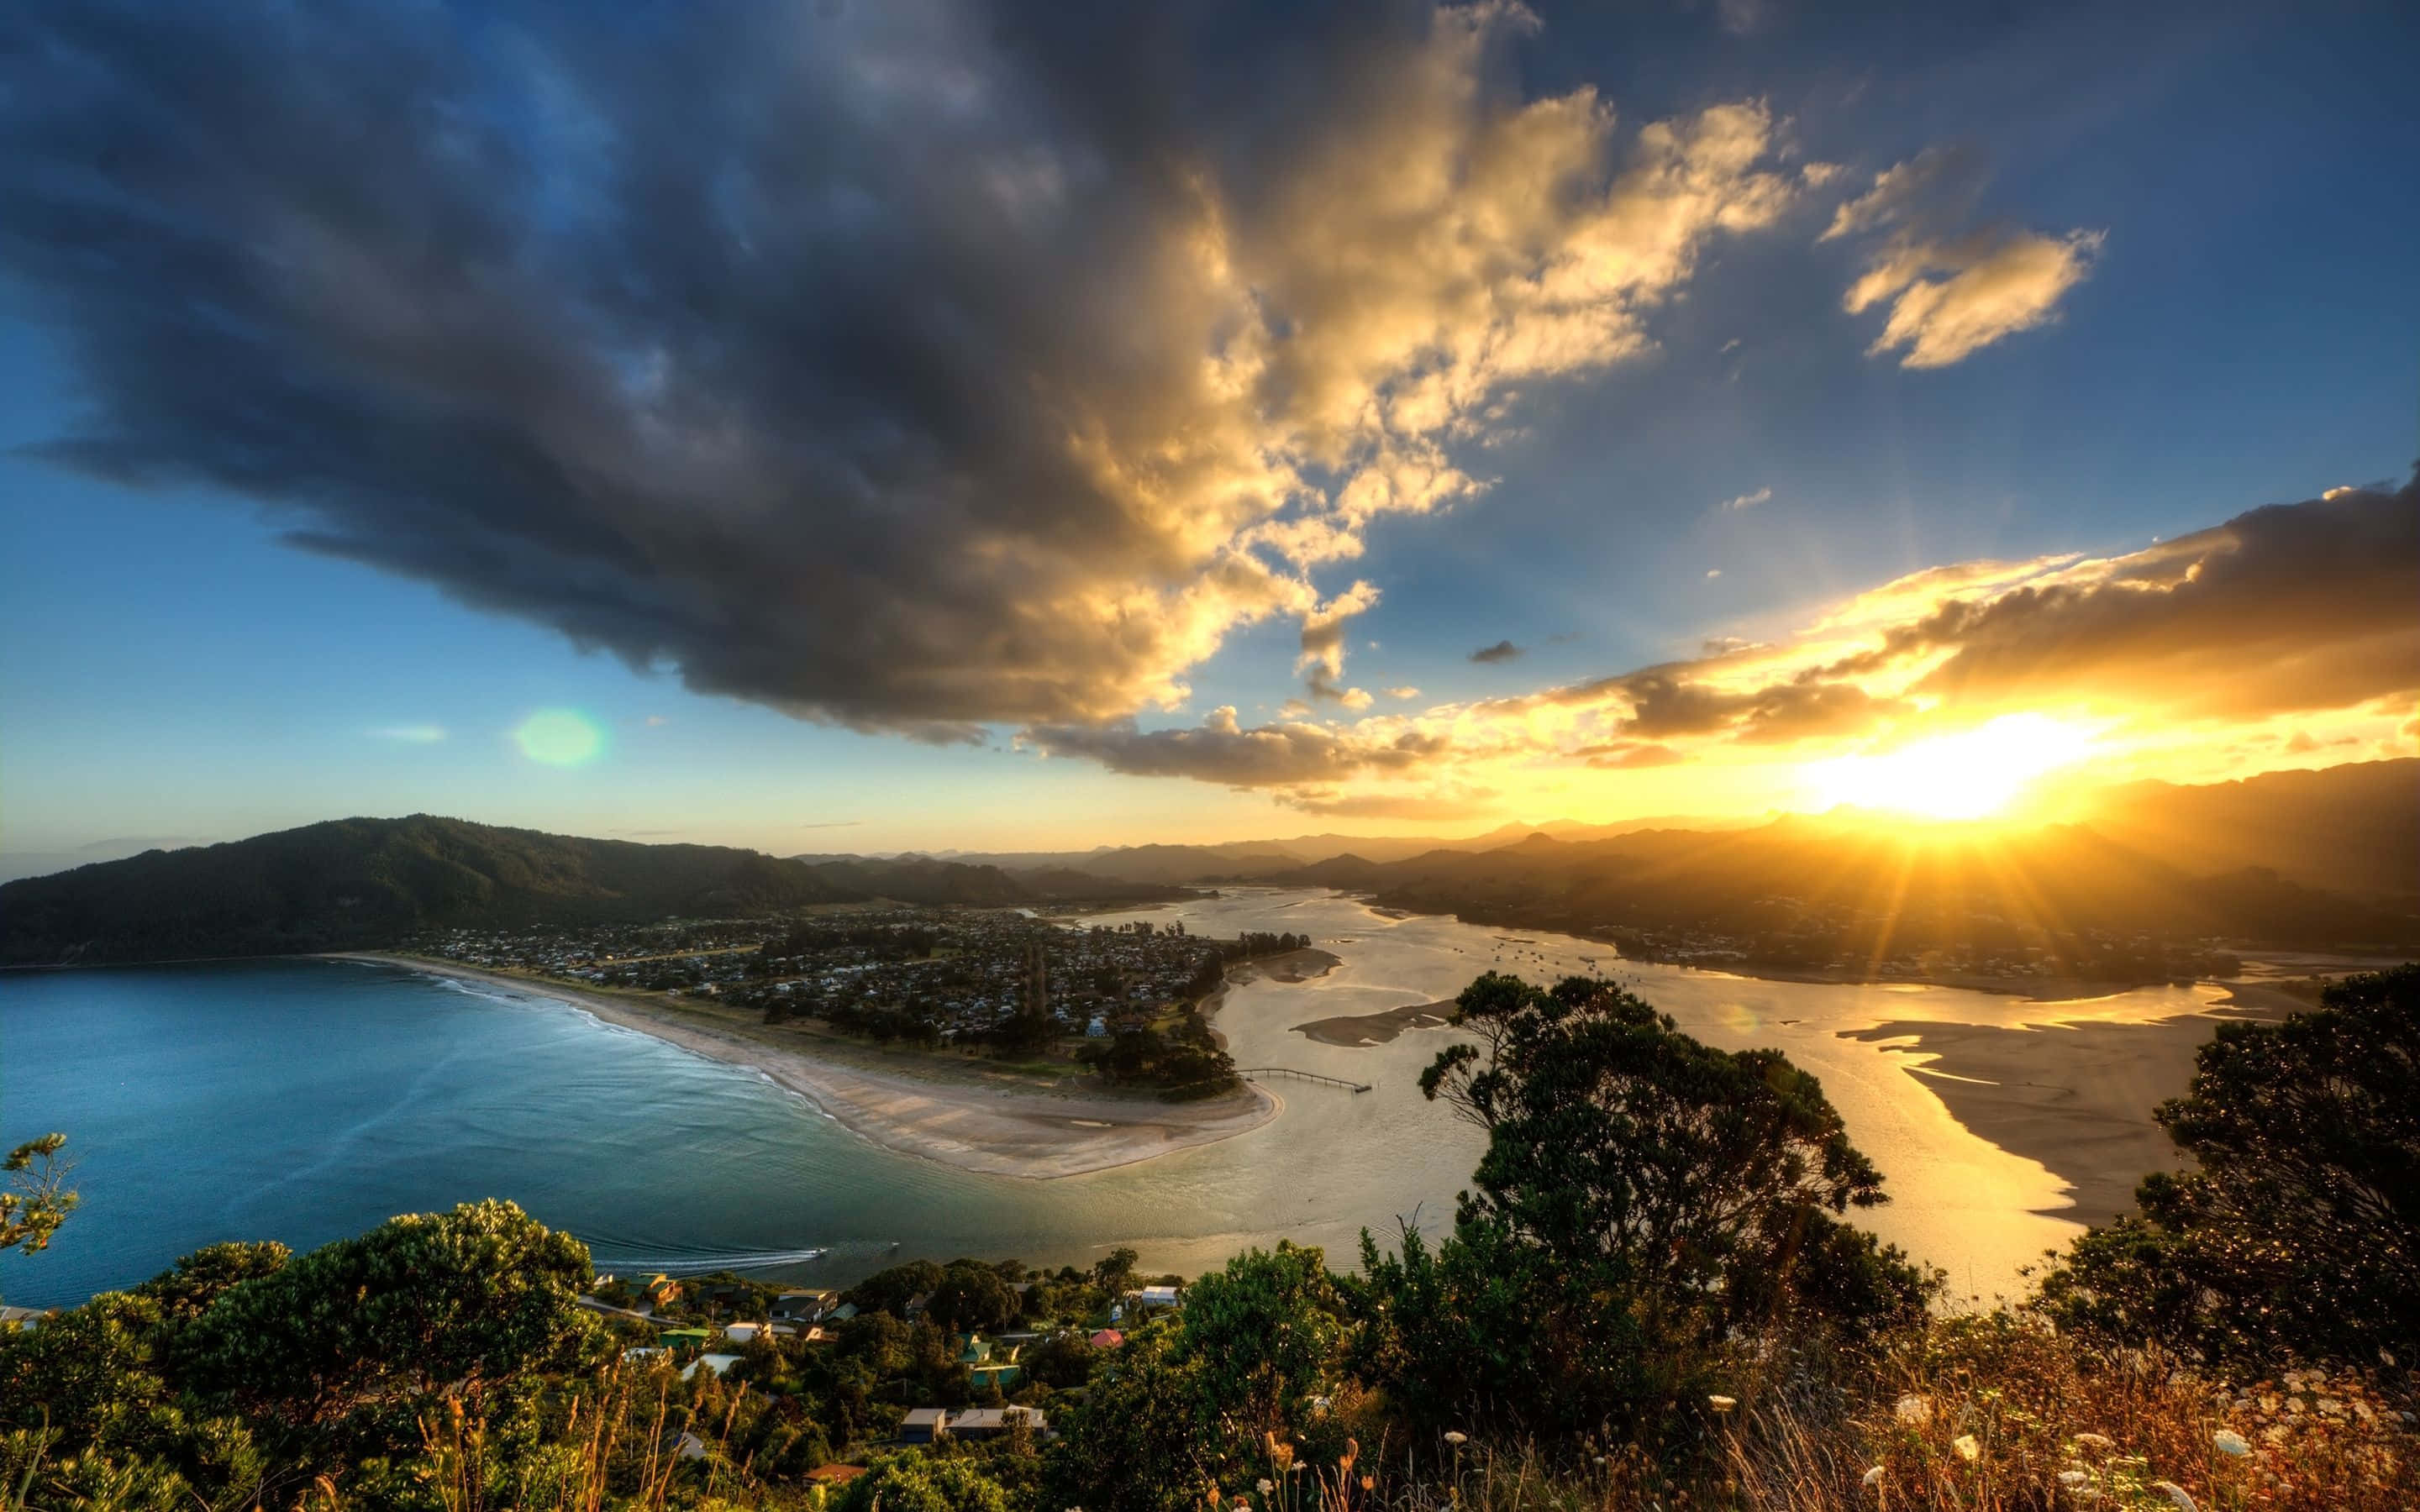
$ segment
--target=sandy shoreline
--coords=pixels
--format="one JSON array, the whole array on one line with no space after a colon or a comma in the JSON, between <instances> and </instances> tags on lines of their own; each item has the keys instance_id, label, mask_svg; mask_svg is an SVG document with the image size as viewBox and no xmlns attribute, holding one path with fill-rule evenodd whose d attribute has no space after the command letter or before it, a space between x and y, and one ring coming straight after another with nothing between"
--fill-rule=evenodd
<instances>
[{"instance_id":1,"label":"sandy shoreline","mask_svg":"<svg viewBox=\"0 0 2420 1512\"><path fill-rule=\"evenodd\" d=\"M334 952L322 958L392 966L549 998L709 1059L755 1070L871 1142L970 1171L1028 1179L1053 1179L1110 1169L1247 1133L1276 1118L1283 1103L1258 1086L1200 1103L1168 1103L1105 1093L1039 1089L1010 1075L992 1076L972 1061L962 1075L952 1066L926 1076L849 1065L748 1032L751 1026L704 1005L691 1008L414 957L379 952Z\"/></svg>"},{"instance_id":2,"label":"sandy shoreline","mask_svg":"<svg viewBox=\"0 0 2420 1512\"><path fill-rule=\"evenodd\" d=\"M2188 1090L2198 1050L2226 1019L2280 1016L2293 1006L2283 995L2236 984L2233 995L2207 1010L2143 1023L2058 1022L2013 1027L1901 1020L1839 1034L1866 1042L1903 1041L1908 1071L1971 1133L2009 1152L2039 1162L2068 1184L2072 1206L2047 1210L2053 1217L2100 1225L2133 1209L2133 1193L2145 1174L2189 1165L2151 1116L2159 1104Z\"/></svg>"}]
</instances>

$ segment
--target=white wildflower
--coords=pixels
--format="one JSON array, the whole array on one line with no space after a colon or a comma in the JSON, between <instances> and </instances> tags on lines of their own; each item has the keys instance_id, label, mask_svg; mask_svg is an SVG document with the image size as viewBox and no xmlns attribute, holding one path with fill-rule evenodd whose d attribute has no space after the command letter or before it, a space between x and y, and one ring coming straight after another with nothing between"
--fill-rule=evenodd
<instances>
[{"instance_id":1,"label":"white wildflower","mask_svg":"<svg viewBox=\"0 0 2420 1512\"><path fill-rule=\"evenodd\" d=\"M2239 1458L2251 1454L2251 1445L2242 1434L2232 1429L2220 1429L2213 1435L2213 1445L2217 1451L2227 1456Z\"/></svg>"},{"instance_id":2,"label":"white wildflower","mask_svg":"<svg viewBox=\"0 0 2420 1512\"><path fill-rule=\"evenodd\" d=\"M1718 1394L1713 1394L1708 1396L1708 1402L1713 1411L1718 1413L1727 1413L1732 1411L1737 1404L1735 1397Z\"/></svg>"},{"instance_id":3,"label":"white wildflower","mask_svg":"<svg viewBox=\"0 0 2420 1512\"><path fill-rule=\"evenodd\" d=\"M1861 1484L1868 1489L1879 1488L1885 1473L1885 1466L1877 1464L1869 1468L1861 1478Z\"/></svg>"},{"instance_id":4,"label":"white wildflower","mask_svg":"<svg viewBox=\"0 0 2420 1512\"><path fill-rule=\"evenodd\" d=\"M1448 1430L1444 1435L1445 1442L1451 1445L1458 1447L1467 1442L1467 1435L1460 1430Z\"/></svg>"},{"instance_id":5,"label":"white wildflower","mask_svg":"<svg viewBox=\"0 0 2420 1512\"><path fill-rule=\"evenodd\" d=\"M1929 1397L1917 1395L1907 1395L1899 1398L1895 1406L1895 1415L1900 1423L1920 1427L1929 1425L1931 1419L1931 1405Z\"/></svg>"},{"instance_id":6,"label":"white wildflower","mask_svg":"<svg viewBox=\"0 0 2420 1512\"><path fill-rule=\"evenodd\" d=\"M1256 1482L1258 1490L1264 1495L1271 1493L1275 1489L1274 1483L1266 1477L1262 1477Z\"/></svg>"},{"instance_id":7,"label":"white wildflower","mask_svg":"<svg viewBox=\"0 0 2420 1512\"><path fill-rule=\"evenodd\" d=\"M2055 1477L2061 1485L2072 1489L2086 1484L2090 1478L2086 1471L2071 1469L2059 1472Z\"/></svg>"},{"instance_id":8,"label":"white wildflower","mask_svg":"<svg viewBox=\"0 0 2420 1512\"><path fill-rule=\"evenodd\" d=\"M2164 1480L2152 1483L2152 1489L2164 1494L2178 1512L2198 1512L2197 1504L2186 1490L2175 1483Z\"/></svg>"},{"instance_id":9,"label":"white wildflower","mask_svg":"<svg viewBox=\"0 0 2420 1512\"><path fill-rule=\"evenodd\" d=\"M1979 1443L1972 1434L1959 1436L1953 1443L1953 1447L1961 1458L1970 1462L1977 1460L1979 1457L1980 1449Z\"/></svg>"}]
</instances>

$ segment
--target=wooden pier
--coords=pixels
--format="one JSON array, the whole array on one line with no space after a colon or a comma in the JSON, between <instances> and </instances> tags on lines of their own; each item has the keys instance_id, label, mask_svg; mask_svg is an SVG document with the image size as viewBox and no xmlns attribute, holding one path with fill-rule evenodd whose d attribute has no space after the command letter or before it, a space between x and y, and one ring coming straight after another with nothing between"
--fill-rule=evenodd
<instances>
[{"instance_id":1,"label":"wooden pier","mask_svg":"<svg viewBox=\"0 0 2420 1512\"><path fill-rule=\"evenodd\" d=\"M1285 1067L1240 1068L1237 1074L1246 1079L1256 1079L1267 1077L1289 1077L1344 1088L1357 1094L1373 1090L1372 1085L1356 1083L1339 1077Z\"/></svg>"}]
</instances>

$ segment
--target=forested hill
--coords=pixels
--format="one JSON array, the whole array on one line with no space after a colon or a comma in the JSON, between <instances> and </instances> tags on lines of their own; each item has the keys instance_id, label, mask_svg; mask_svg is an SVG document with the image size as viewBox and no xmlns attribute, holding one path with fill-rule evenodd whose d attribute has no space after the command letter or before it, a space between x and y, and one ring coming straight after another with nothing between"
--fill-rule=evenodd
<instances>
[{"instance_id":1,"label":"forested hill","mask_svg":"<svg viewBox=\"0 0 2420 1512\"><path fill-rule=\"evenodd\" d=\"M119 962L281 953L390 945L423 928L652 920L669 916L724 918L772 913L807 904L888 898L908 903L1013 905L1065 895L1064 879L1035 887L991 866L856 859L814 865L737 848L582 839L417 814L409 818L337 820L213 846L144 855L0 886L0 963L14 964ZM1106 897L1136 892L1104 881L1094 889Z\"/></svg>"}]
</instances>

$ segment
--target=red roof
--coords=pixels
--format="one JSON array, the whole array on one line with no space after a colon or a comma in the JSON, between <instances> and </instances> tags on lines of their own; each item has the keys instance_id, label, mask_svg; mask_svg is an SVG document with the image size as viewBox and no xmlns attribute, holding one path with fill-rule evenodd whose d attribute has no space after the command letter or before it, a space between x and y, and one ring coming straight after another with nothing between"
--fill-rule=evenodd
<instances>
[{"instance_id":1,"label":"red roof","mask_svg":"<svg viewBox=\"0 0 2420 1512\"><path fill-rule=\"evenodd\" d=\"M1090 1341L1093 1347L1106 1349L1121 1347L1124 1342L1124 1335L1116 1329L1104 1329L1092 1335Z\"/></svg>"}]
</instances>

